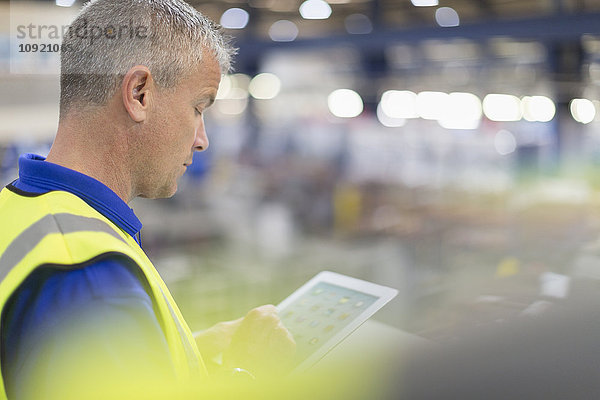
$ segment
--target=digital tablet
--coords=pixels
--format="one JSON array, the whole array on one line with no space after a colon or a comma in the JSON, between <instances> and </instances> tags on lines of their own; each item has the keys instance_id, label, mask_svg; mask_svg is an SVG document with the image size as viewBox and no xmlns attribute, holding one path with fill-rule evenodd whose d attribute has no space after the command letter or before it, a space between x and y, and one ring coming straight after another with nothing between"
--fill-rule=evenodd
<instances>
[{"instance_id":1,"label":"digital tablet","mask_svg":"<svg viewBox=\"0 0 600 400\"><path fill-rule=\"evenodd\" d=\"M347 276L327 271L323 271L315 276L284 300L277 306L281 320L288 330L292 333L297 345L295 371L301 371L306 369L318 361L334 347L388 302L397 295L398 290Z\"/></svg>"}]
</instances>

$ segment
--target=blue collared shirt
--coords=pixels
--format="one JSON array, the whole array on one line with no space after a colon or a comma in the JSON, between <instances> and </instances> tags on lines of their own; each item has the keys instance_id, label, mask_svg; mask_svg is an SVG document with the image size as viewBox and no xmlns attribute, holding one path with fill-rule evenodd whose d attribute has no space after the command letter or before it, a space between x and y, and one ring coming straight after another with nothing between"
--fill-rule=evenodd
<instances>
[{"instance_id":1,"label":"blue collared shirt","mask_svg":"<svg viewBox=\"0 0 600 400\"><path fill-rule=\"evenodd\" d=\"M8 397L18 399L32 396L31 390L44 391L43 383L64 380L63 372L53 368L61 355L73 353L61 327L70 325L68 321L81 323L81 319L96 327L101 320L100 329L95 329L92 337L88 338L91 345L107 349L107 367L125 374L132 366L132 360L118 356L124 353L116 346L126 346L128 356L137 355L135 362L150 365L154 364L160 369L170 362L168 346L154 311L152 301L137 276L139 269L124 258L114 256L75 270L46 269L34 271L22 284L7 303L3 314L1 339L2 371ZM100 182L86 175L46 161L43 157L26 153L19 158L19 178L11 185L22 191L39 194L55 190L67 191L76 195L139 241L139 235L142 225L129 206L109 188ZM127 332L130 338L123 338L123 332ZM38 383L32 385L32 378Z\"/></svg>"},{"instance_id":2,"label":"blue collared shirt","mask_svg":"<svg viewBox=\"0 0 600 400\"><path fill-rule=\"evenodd\" d=\"M57 190L65 191L75 194L134 238L138 237L141 230L142 224L133 211L120 197L104 184L95 179L78 172L53 163L45 162L45 157L33 154L24 154L19 159L19 178L12 184L17 188L26 192L41 193Z\"/></svg>"}]
</instances>

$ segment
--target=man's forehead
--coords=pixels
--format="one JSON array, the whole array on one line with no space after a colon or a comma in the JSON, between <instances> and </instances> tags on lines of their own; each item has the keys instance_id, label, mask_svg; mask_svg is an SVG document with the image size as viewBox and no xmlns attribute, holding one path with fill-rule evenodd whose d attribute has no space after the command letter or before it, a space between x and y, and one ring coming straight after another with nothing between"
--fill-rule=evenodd
<instances>
[{"instance_id":1,"label":"man's forehead","mask_svg":"<svg viewBox=\"0 0 600 400\"><path fill-rule=\"evenodd\" d=\"M185 78L183 83L193 95L196 102L200 102L214 99L220 83L221 77L220 67L217 62L211 63L206 61L201 63Z\"/></svg>"},{"instance_id":2,"label":"man's forehead","mask_svg":"<svg viewBox=\"0 0 600 400\"><path fill-rule=\"evenodd\" d=\"M214 85L218 86L221 79L221 69L219 64L213 57L207 58L200 63L199 63L192 74L196 80L204 82L204 84L209 85Z\"/></svg>"}]
</instances>

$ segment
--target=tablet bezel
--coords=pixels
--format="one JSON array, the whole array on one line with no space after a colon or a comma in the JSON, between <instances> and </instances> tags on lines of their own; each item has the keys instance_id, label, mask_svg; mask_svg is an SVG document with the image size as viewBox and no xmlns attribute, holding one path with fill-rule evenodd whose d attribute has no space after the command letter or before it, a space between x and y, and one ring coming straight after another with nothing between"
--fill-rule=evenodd
<instances>
[{"instance_id":1,"label":"tablet bezel","mask_svg":"<svg viewBox=\"0 0 600 400\"><path fill-rule=\"evenodd\" d=\"M321 282L360 292L369 295L377 297L378 299L327 341L325 342L316 350L298 365L293 370L297 372L305 370L316 363L345 338L349 335L381 308L398 294L398 290L385 286L362 280L330 271L322 271L312 278L276 306L280 313L287 307L292 304L306 294L317 284Z\"/></svg>"}]
</instances>

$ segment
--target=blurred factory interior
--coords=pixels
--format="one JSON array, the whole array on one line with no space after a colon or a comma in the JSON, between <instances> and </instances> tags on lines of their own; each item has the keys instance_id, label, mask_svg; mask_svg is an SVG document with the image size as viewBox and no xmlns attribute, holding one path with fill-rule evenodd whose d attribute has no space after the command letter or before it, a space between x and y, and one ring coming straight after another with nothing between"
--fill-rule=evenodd
<instances>
[{"instance_id":1,"label":"blurred factory interior","mask_svg":"<svg viewBox=\"0 0 600 400\"><path fill-rule=\"evenodd\" d=\"M452 339L463 330L540 312L600 284L600 0L583 0L194 0L189 2L223 26L239 48L234 72L222 79L218 99L205 118L211 144L208 151L197 154L175 197L164 200L135 200L131 205L144 224L141 239L194 330L240 315L256 305L278 302L319 271L331 270L397 288L401 294L374 317L385 323L437 342ZM13 44L13 20L37 13L75 16L80 0L28 1L0 1L0 181L4 186L17 177L17 156L25 151L46 155L57 127L59 85L54 54L20 52Z\"/></svg>"}]
</instances>

